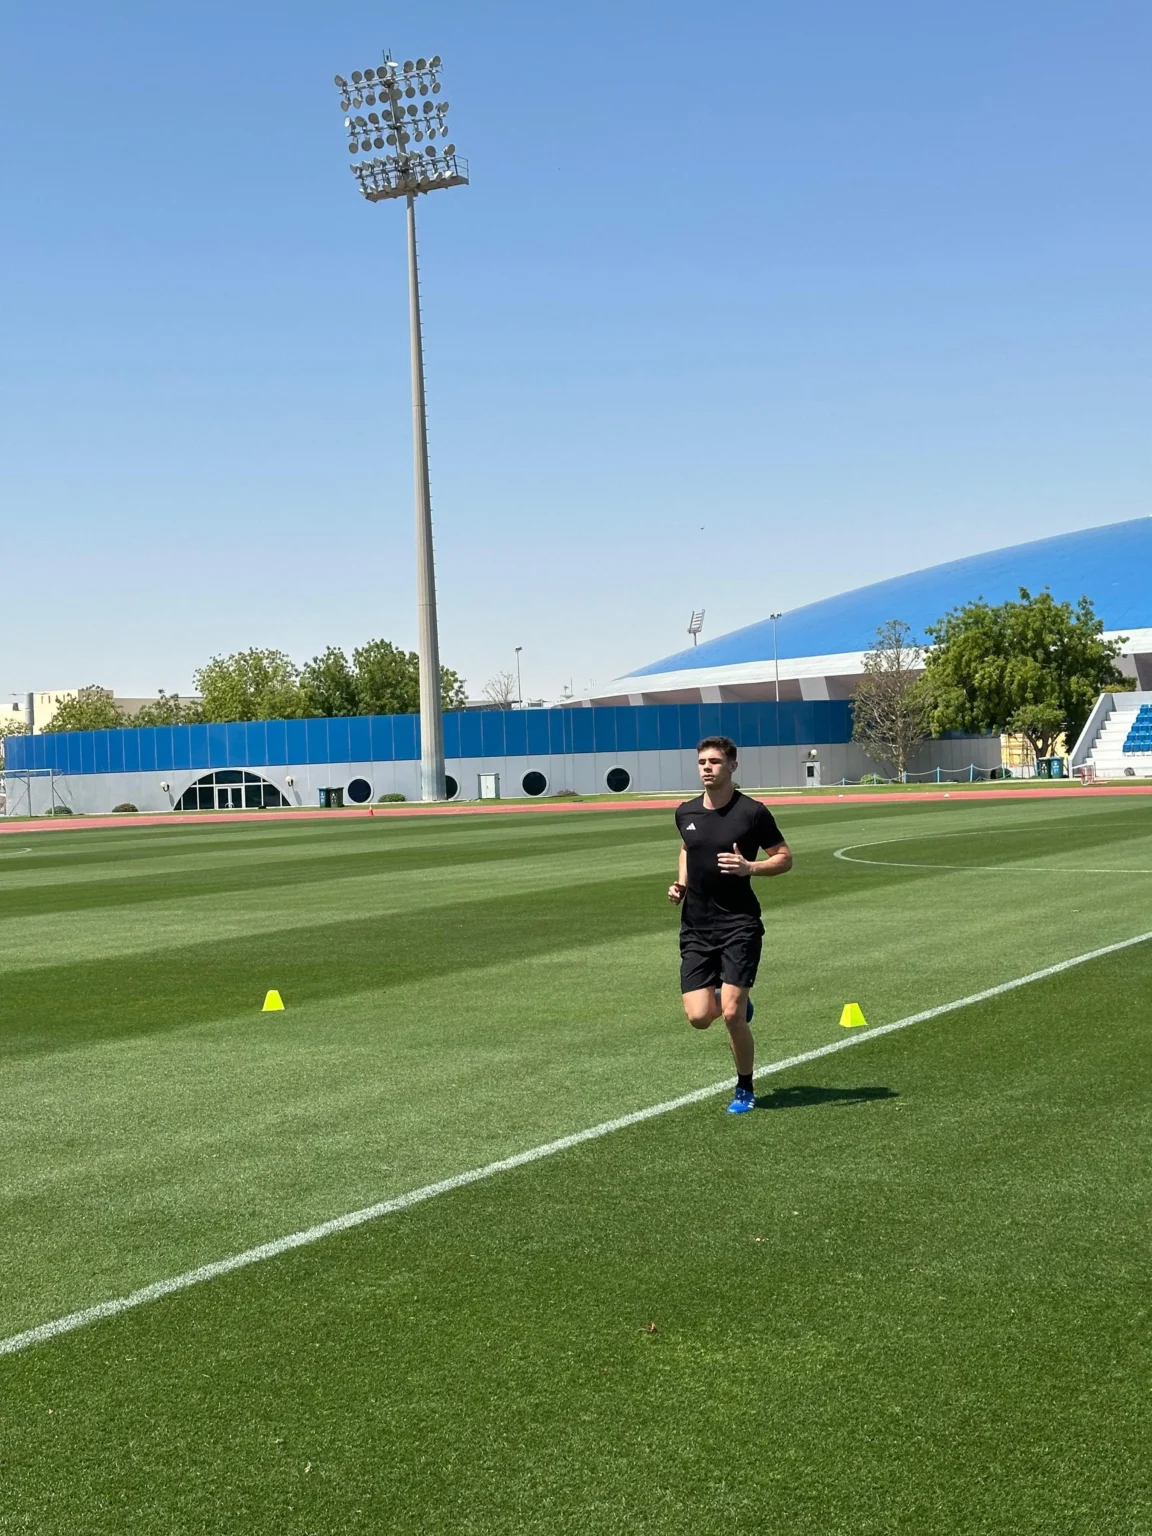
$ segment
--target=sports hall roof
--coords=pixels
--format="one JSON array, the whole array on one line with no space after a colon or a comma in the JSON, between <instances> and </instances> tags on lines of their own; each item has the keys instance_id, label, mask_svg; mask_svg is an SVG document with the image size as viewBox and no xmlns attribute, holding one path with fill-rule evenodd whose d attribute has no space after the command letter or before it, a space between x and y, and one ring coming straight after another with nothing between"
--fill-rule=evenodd
<instances>
[{"instance_id":1,"label":"sports hall roof","mask_svg":"<svg viewBox=\"0 0 1152 1536\"><path fill-rule=\"evenodd\" d=\"M1021 586L1035 593L1047 586L1058 600L1076 601L1084 593L1090 597L1108 633L1152 629L1152 516L1043 539L957 560L879 582L784 613L777 623L780 660L859 653L869 648L881 623L898 618L909 624L917 640L924 641L924 629L953 608L981 597L992 604L1016 597ZM627 680L773 662L773 623L764 620L667 657L627 674Z\"/></svg>"}]
</instances>

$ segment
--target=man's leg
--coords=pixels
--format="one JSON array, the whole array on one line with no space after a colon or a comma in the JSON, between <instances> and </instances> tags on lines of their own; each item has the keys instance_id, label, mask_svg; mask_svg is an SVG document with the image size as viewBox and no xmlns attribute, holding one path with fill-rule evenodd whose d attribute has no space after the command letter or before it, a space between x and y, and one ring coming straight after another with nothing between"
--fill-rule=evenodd
<instances>
[{"instance_id":1,"label":"man's leg","mask_svg":"<svg viewBox=\"0 0 1152 1536\"><path fill-rule=\"evenodd\" d=\"M681 967L680 977L683 1006L689 1022L694 1029L705 1030L722 1014L715 991L720 974L721 950L712 940L710 935L701 935L682 925L680 937Z\"/></svg>"},{"instance_id":2,"label":"man's leg","mask_svg":"<svg viewBox=\"0 0 1152 1536\"><path fill-rule=\"evenodd\" d=\"M727 1029L738 1078L750 1078L754 1067L754 1039L747 1021L747 1012L749 989L724 982L722 986L720 1004Z\"/></svg>"},{"instance_id":3,"label":"man's leg","mask_svg":"<svg viewBox=\"0 0 1152 1536\"><path fill-rule=\"evenodd\" d=\"M722 1008L718 1004L714 987L709 986L688 991L682 994L683 1006L689 1022L694 1029L705 1030L722 1014Z\"/></svg>"}]
</instances>

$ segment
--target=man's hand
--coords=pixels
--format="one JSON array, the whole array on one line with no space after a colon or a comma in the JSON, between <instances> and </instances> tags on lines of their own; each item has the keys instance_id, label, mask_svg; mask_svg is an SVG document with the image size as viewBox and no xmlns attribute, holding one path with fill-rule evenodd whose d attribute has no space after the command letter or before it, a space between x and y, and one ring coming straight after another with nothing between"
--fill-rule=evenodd
<instances>
[{"instance_id":1,"label":"man's hand","mask_svg":"<svg viewBox=\"0 0 1152 1536\"><path fill-rule=\"evenodd\" d=\"M681 904L687 888L679 883L674 883L669 887L668 894L668 899L675 907Z\"/></svg>"},{"instance_id":2,"label":"man's hand","mask_svg":"<svg viewBox=\"0 0 1152 1536\"><path fill-rule=\"evenodd\" d=\"M740 853L738 845L733 843L733 853L722 853L718 855L718 863L721 873L746 877L751 875L753 868L752 864Z\"/></svg>"}]
</instances>

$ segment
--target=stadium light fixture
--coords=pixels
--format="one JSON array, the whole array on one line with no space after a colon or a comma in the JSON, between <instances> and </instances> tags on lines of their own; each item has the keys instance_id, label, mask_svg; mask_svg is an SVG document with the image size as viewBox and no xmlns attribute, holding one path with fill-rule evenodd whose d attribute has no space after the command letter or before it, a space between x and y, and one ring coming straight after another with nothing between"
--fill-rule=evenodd
<instances>
[{"instance_id":1,"label":"stadium light fixture","mask_svg":"<svg viewBox=\"0 0 1152 1536\"><path fill-rule=\"evenodd\" d=\"M352 71L350 79L335 75L352 164L350 168L367 202L406 199L413 414L421 744L421 794L425 801L446 799L437 618L415 208L417 195L469 183L467 161L458 156L447 126L449 103L441 99L440 55L397 63L387 54L380 65Z\"/></svg>"},{"instance_id":2,"label":"stadium light fixture","mask_svg":"<svg viewBox=\"0 0 1152 1536\"><path fill-rule=\"evenodd\" d=\"M779 705L779 675L777 633L777 622L783 615L778 612L769 615L773 628L773 652L775 679L775 702Z\"/></svg>"},{"instance_id":3,"label":"stadium light fixture","mask_svg":"<svg viewBox=\"0 0 1152 1536\"><path fill-rule=\"evenodd\" d=\"M695 648L698 642L698 636L702 631L705 614L705 610L692 611L687 632L692 636Z\"/></svg>"}]
</instances>

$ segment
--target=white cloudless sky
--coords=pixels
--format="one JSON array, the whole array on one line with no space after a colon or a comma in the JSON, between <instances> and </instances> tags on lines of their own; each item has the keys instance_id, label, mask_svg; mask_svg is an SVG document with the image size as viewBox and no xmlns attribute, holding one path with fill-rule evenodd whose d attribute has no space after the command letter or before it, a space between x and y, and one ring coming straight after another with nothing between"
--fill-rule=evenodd
<instances>
[{"instance_id":1,"label":"white cloudless sky","mask_svg":"<svg viewBox=\"0 0 1152 1536\"><path fill-rule=\"evenodd\" d=\"M1151 512L1152 224L1148 194L1152 12L1145 0L974 0L960 8L897 0L683 4L676 0L585 0L578 6L450 0L435 8L203 0L198 6L66 3L9 11L1 70L0 528L3 532L0 692L100 682L122 694L191 689L193 668L213 653L275 645L299 659L379 635L413 647L415 621L405 249L402 204L366 205L354 189L332 75L394 56L441 53L454 137L473 183L419 202L442 655L475 693L522 648L525 697L583 688L682 648L690 609L706 608L706 637L850 587L968 553Z\"/></svg>"}]
</instances>

